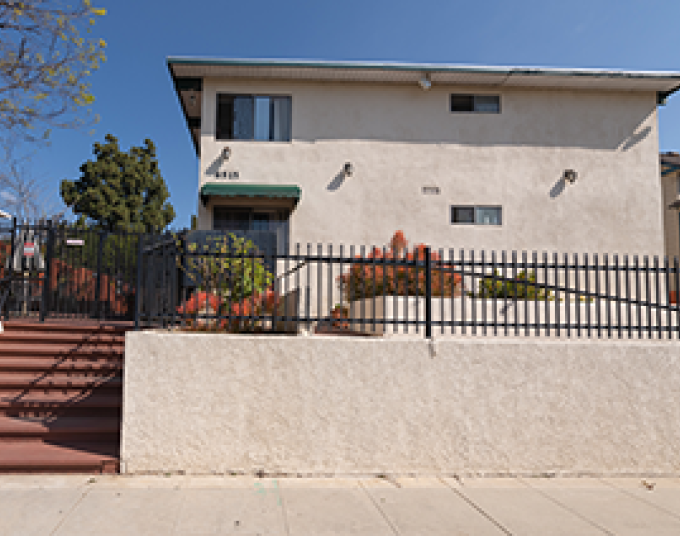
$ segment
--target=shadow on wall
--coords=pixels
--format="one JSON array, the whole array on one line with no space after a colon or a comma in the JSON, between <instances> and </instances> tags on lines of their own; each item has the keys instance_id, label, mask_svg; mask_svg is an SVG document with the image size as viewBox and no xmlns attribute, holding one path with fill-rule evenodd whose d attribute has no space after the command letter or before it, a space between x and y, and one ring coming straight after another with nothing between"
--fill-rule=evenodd
<instances>
[{"instance_id":1,"label":"shadow on wall","mask_svg":"<svg viewBox=\"0 0 680 536\"><path fill-rule=\"evenodd\" d=\"M561 195L564 192L566 185L564 177L560 177L555 183L551 189L549 194L550 198L554 199Z\"/></svg>"},{"instance_id":2,"label":"shadow on wall","mask_svg":"<svg viewBox=\"0 0 680 536\"><path fill-rule=\"evenodd\" d=\"M219 157L215 158L205 171L205 174L210 176L214 176L220 169L222 162L222 156L217 156Z\"/></svg>"},{"instance_id":3,"label":"shadow on wall","mask_svg":"<svg viewBox=\"0 0 680 536\"><path fill-rule=\"evenodd\" d=\"M633 134L626 140L624 142L619 150L626 151L630 149L646 138L651 132L651 128L648 126L638 132Z\"/></svg>"},{"instance_id":4,"label":"shadow on wall","mask_svg":"<svg viewBox=\"0 0 680 536\"><path fill-rule=\"evenodd\" d=\"M329 191L334 192L338 190L342 186L345 181L345 175L341 170L325 188Z\"/></svg>"}]
</instances>

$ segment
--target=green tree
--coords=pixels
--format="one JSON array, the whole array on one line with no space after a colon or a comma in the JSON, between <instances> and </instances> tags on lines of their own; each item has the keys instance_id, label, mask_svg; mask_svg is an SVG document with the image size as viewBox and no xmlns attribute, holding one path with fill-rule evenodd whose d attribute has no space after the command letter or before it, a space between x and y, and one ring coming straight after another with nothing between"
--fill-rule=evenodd
<instances>
[{"instance_id":1,"label":"green tree","mask_svg":"<svg viewBox=\"0 0 680 536\"><path fill-rule=\"evenodd\" d=\"M51 128L78 127L89 122L82 117L91 115L89 107L94 101L87 78L105 61L104 49L106 45L103 39L84 37L95 23L95 18L105 14L105 10L93 7L89 0L0 0L0 124L4 136L33 141L47 138Z\"/></svg>"},{"instance_id":2,"label":"green tree","mask_svg":"<svg viewBox=\"0 0 680 536\"><path fill-rule=\"evenodd\" d=\"M106 143L95 143L93 153L96 159L87 161L80 168L81 176L77 181L62 180L60 188L60 193L65 203L78 216L80 224L93 224L101 229L110 231L121 230L141 232L149 232L167 227L175 217L175 211L168 201L169 193L160 171L153 142L147 138L142 147L133 147L127 152L121 151L117 139L110 134L106 134Z\"/></svg>"}]
</instances>

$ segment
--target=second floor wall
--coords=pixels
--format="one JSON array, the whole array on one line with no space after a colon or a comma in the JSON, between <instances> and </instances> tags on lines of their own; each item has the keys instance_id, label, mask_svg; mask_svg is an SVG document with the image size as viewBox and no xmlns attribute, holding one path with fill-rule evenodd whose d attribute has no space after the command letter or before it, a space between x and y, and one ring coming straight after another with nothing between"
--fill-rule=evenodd
<instances>
[{"instance_id":1,"label":"second floor wall","mask_svg":"<svg viewBox=\"0 0 680 536\"><path fill-rule=\"evenodd\" d=\"M291 227L292 241L384 243L395 229L403 229L415 239L444 247L481 247L490 248L663 253L656 97L654 92L601 92L473 87L435 86L427 92L414 85L327 83L206 79L203 84L200 183L230 181L272 184L297 184L304 193ZM290 141L217 140L216 135L218 94L290 97ZM503 225L494 229L451 226L450 212L453 205L503 207ZM500 113L451 112L451 94L499 96ZM567 186L561 177L568 168L578 172L577 183ZM352 163L352 177L343 176L345 163ZM231 149L227 161L220 157L224 146Z\"/></svg>"}]
</instances>

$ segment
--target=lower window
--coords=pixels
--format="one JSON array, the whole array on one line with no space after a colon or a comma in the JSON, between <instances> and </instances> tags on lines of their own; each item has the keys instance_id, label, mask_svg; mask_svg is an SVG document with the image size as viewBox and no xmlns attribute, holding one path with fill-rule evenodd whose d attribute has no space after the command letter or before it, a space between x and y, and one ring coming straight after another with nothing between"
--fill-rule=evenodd
<instances>
[{"instance_id":1,"label":"lower window","mask_svg":"<svg viewBox=\"0 0 680 536\"><path fill-rule=\"evenodd\" d=\"M451 224L458 224L481 225L494 225L498 226L502 225L502 207L498 206L451 206Z\"/></svg>"},{"instance_id":2,"label":"lower window","mask_svg":"<svg viewBox=\"0 0 680 536\"><path fill-rule=\"evenodd\" d=\"M213 214L213 229L224 231L238 231L251 234L255 243L258 231L275 233L277 241L277 253L282 254L288 252L289 240L289 223L290 209L271 209L215 207Z\"/></svg>"}]
</instances>

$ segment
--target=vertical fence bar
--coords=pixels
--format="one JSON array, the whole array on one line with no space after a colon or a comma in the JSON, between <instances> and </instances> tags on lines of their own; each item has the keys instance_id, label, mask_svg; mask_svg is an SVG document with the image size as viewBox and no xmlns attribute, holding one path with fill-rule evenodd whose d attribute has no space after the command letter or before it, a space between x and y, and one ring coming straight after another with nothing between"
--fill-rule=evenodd
<instances>
[{"instance_id":1,"label":"vertical fence bar","mask_svg":"<svg viewBox=\"0 0 680 536\"><path fill-rule=\"evenodd\" d=\"M535 276L534 308L534 323L533 321L534 335L536 336L540 336L540 306L538 296L539 292L538 269L538 255L537 251L532 251L532 270Z\"/></svg>"},{"instance_id":2,"label":"vertical fence bar","mask_svg":"<svg viewBox=\"0 0 680 536\"><path fill-rule=\"evenodd\" d=\"M350 328L354 330L355 324L355 319L356 313L359 308L357 306L354 294L355 291L353 282L354 278L355 266L355 246L350 244L349 249L349 274L348 281L349 279L348 290L348 305L351 307L353 300L355 303L354 309L350 317Z\"/></svg>"},{"instance_id":3,"label":"vertical fence bar","mask_svg":"<svg viewBox=\"0 0 680 536\"><path fill-rule=\"evenodd\" d=\"M360 273L361 275L359 279L360 283L360 305L361 316L360 323L360 329L363 333L367 328L366 322L366 287L367 283L366 278L367 266L364 264L366 259L365 246L361 244L359 251L360 258L359 261Z\"/></svg>"},{"instance_id":4,"label":"vertical fence bar","mask_svg":"<svg viewBox=\"0 0 680 536\"><path fill-rule=\"evenodd\" d=\"M372 333L375 334L376 326L376 288L377 284L376 273L376 261L377 263L376 254L377 250L375 246L371 246L371 257L372 279L372 312L371 325Z\"/></svg>"},{"instance_id":5,"label":"vertical fence bar","mask_svg":"<svg viewBox=\"0 0 680 536\"><path fill-rule=\"evenodd\" d=\"M585 286L587 299L586 314L586 325L587 337L590 338L591 336L592 322L592 308L591 304L595 303L592 295L590 281L590 265L588 253L584 254L585 282Z\"/></svg>"},{"instance_id":6,"label":"vertical fence bar","mask_svg":"<svg viewBox=\"0 0 680 536\"><path fill-rule=\"evenodd\" d=\"M619 258L616 253L613 258L614 265L615 271L615 291L616 303L616 318L617 338L620 339L622 338L622 331L621 308L621 297L622 299L620 280L620 269Z\"/></svg>"},{"instance_id":7,"label":"vertical fence bar","mask_svg":"<svg viewBox=\"0 0 680 536\"><path fill-rule=\"evenodd\" d=\"M97 271L95 281L95 291L94 295L95 305L95 315L101 319L101 276L102 266L103 248L104 244L103 239L104 235L103 231L98 231L97 234L98 239L96 263L96 269Z\"/></svg>"},{"instance_id":8,"label":"vertical fence bar","mask_svg":"<svg viewBox=\"0 0 680 536\"><path fill-rule=\"evenodd\" d=\"M661 286L661 277L659 269L659 261L658 256L654 255L654 277L656 300L656 335L657 339L662 339L661 311L661 298L660 294Z\"/></svg>"},{"instance_id":9,"label":"vertical fence bar","mask_svg":"<svg viewBox=\"0 0 680 536\"><path fill-rule=\"evenodd\" d=\"M485 252L486 251L482 250L481 255L481 276L480 283L483 287L481 294L482 301L481 305L482 309L482 319L483 335L487 335L487 293L485 292L486 288L487 279L486 278L486 267ZM473 288L473 293L475 290Z\"/></svg>"},{"instance_id":10,"label":"vertical fence bar","mask_svg":"<svg viewBox=\"0 0 680 536\"><path fill-rule=\"evenodd\" d=\"M496 266L496 251L494 250L491 255L492 273L492 299L493 329L493 333L495 337L497 334L498 321L497 316L497 297L498 291L497 287Z\"/></svg>"},{"instance_id":11,"label":"vertical fence bar","mask_svg":"<svg viewBox=\"0 0 680 536\"><path fill-rule=\"evenodd\" d=\"M508 336L508 296L510 288L510 284L508 281L508 260L505 254L505 249L501 253L501 263L503 266L503 271L501 287L503 290L503 335Z\"/></svg>"},{"instance_id":12,"label":"vertical fence bar","mask_svg":"<svg viewBox=\"0 0 680 536\"><path fill-rule=\"evenodd\" d=\"M444 322L445 317L444 310L445 285L444 268L444 254L443 249L439 249L438 273L440 277L440 282L439 286L440 290L440 334L443 335L445 323ZM453 294L453 279L451 282L451 291Z\"/></svg>"},{"instance_id":13,"label":"vertical fence bar","mask_svg":"<svg viewBox=\"0 0 680 536\"><path fill-rule=\"evenodd\" d=\"M323 247L321 243L317 243L317 257L316 261L317 265L317 313L316 311L317 324L318 326L318 319L322 316L323 304L322 296L323 290ZM299 332L298 328L295 332ZM299 311L297 313L299 316ZM298 262L299 264L299 257Z\"/></svg>"},{"instance_id":14,"label":"vertical fence bar","mask_svg":"<svg viewBox=\"0 0 680 536\"><path fill-rule=\"evenodd\" d=\"M624 255L624 263L625 285L626 304L626 308L627 338L630 339L632 338L632 302L630 276L630 272L629 259L628 255Z\"/></svg>"},{"instance_id":15,"label":"vertical fence bar","mask_svg":"<svg viewBox=\"0 0 680 536\"><path fill-rule=\"evenodd\" d=\"M512 259L513 297L514 319L514 335L517 336L519 335L519 322L518 318L519 314L518 309L518 296L519 286L517 268L517 257L516 252L514 249L512 252ZM526 298L526 285L524 285L524 295Z\"/></svg>"},{"instance_id":16,"label":"vertical fence bar","mask_svg":"<svg viewBox=\"0 0 680 536\"><path fill-rule=\"evenodd\" d=\"M560 304L559 275L559 258L557 253L553 251L553 278L555 289L555 313L556 335L559 337L561 333L561 325Z\"/></svg>"},{"instance_id":17,"label":"vertical fence bar","mask_svg":"<svg viewBox=\"0 0 680 536\"><path fill-rule=\"evenodd\" d=\"M399 295L398 261L399 255L398 249L393 248L393 252L391 260L391 272L394 284L393 288L392 319L392 328L394 333L399 333L398 311Z\"/></svg>"},{"instance_id":18,"label":"vertical fence bar","mask_svg":"<svg viewBox=\"0 0 680 536\"><path fill-rule=\"evenodd\" d=\"M607 336L610 340L612 336L612 328L611 305L611 298L612 298L610 290L610 270L608 254L605 253L603 258L605 274L605 292L606 298L605 302L606 306Z\"/></svg>"},{"instance_id":19,"label":"vertical fence bar","mask_svg":"<svg viewBox=\"0 0 680 536\"><path fill-rule=\"evenodd\" d=\"M654 292L655 296L656 324L654 331L657 339L661 338L661 290L661 275L659 272L659 259L658 255L654 255Z\"/></svg>"},{"instance_id":20,"label":"vertical fence bar","mask_svg":"<svg viewBox=\"0 0 680 536\"><path fill-rule=\"evenodd\" d=\"M600 269L599 258L598 254L593 254L593 261L595 273L595 282L596 304L596 326L597 334L598 338L601 338L601 309L600 286Z\"/></svg>"},{"instance_id":21,"label":"vertical fence bar","mask_svg":"<svg viewBox=\"0 0 680 536\"><path fill-rule=\"evenodd\" d=\"M546 331L546 335L549 336L551 327L550 322L551 315L550 314L548 297L550 292L549 287L549 269L548 256L547 252L543 252L544 285L545 286L544 311L544 317Z\"/></svg>"},{"instance_id":22,"label":"vertical fence bar","mask_svg":"<svg viewBox=\"0 0 680 536\"><path fill-rule=\"evenodd\" d=\"M46 251L45 258L45 275L43 281L43 288L40 311L40 321L44 322L50 302L51 294L51 270L54 245L54 233L51 220L48 222ZM10 257L10 265L11 263L11 255Z\"/></svg>"},{"instance_id":23,"label":"vertical fence bar","mask_svg":"<svg viewBox=\"0 0 680 536\"><path fill-rule=\"evenodd\" d=\"M665 295L665 302L666 310L665 308L666 316L666 339L672 339L671 322L671 318L670 284L669 261L668 256L664 256L664 265Z\"/></svg>"},{"instance_id":24,"label":"vertical fence bar","mask_svg":"<svg viewBox=\"0 0 680 536\"><path fill-rule=\"evenodd\" d=\"M573 259L575 271L574 277L576 278L574 283L576 292L575 301L575 319L576 323L577 337L581 338L581 317L582 295L580 287L579 275L580 269L579 258L578 254L573 254Z\"/></svg>"},{"instance_id":25,"label":"vertical fence bar","mask_svg":"<svg viewBox=\"0 0 680 536\"><path fill-rule=\"evenodd\" d=\"M524 337L528 336L529 313L530 303L529 299L528 286L525 293L524 304L524 321L523 319L524 327ZM522 254L522 268L524 272L527 283L529 280L529 274L527 258L527 251L523 249ZM533 294L535 294L535 286Z\"/></svg>"},{"instance_id":26,"label":"vertical fence bar","mask_svg":"<svg viewBox=\"0 0 680 536\"><path fill-rule=\"evenodd\" d=\"M652 303L651 294L650 267L649 258L646 254L644 257L644 269L645 291L646 316L647 328L647 337L649 340L652 336L652 312L651 307Z\"/></svg>"},{"instance_id":27,"label":"vertical fence bar","mask_svg":"<svg viewBox=\"0 0 680 536\"><path fill-rule=\"evenodd\" d=\"M432 337L432 292L431 269L431 251L429 246L425 246L425 251L425 301L425 334L426 338L431 339Z\"/></svg>"},{"instance_id":28,"label":"vertical fence bar","mask_svg":"<svg viewBox=\"0 0 680 536\"><path fill-rule=\"evenodd\" d=\"M448 254L449 263L448 267L452 283L452 292L449 300L450 304L451 326L451 335L455 335L457 322L456 323L455 302L455 255L453 249L449 247ZM464 268L461 268L461 275L460 283L461 289L461 299L464 292L463 287L463 278Z\"/></svg>"},{"instance_id":29,"label":"vertical fence bar","mask_svg":"<svg viewBox=\"0 0 680 536\"><path fill-rule=\"evenodd\" d=\"M634 265L635 289L636 318L637 324L637 338L640 339L642 338L642 303L640 277L640 272L639 259L636 254L633 259Z\"/></svg>"},{"instance_id":30,"label":"vertical fence bar","mask_svg":"<svg viewBox=\"0 0 680 536\"><path fill-rule=\"evenodd\" d=\"M383 312L382 325L382 332L383 334L387 333L387 316L388 318L387 301L388 288L387 279L387 250L384 246L382 249L382 277L383 281L382 292L382 308Z\"/></svg>"},{"instance_id":31,"label":"vertical fence bar","mask_svg":"<svg viewBox=\"0 0 680 536\"><path fill-rule=\"evenodd\" d=\"M475 262L475 251L470 249L470 262L469 260L470 267L469 271L472 291L472 296L470 299L471 308L472 330L472 334L475 335L477 334L477 300L475 296L476 282L477 278L475 276L476 271ZM461 283L463 281L461 277ZM465 294L462 292L462 296Z\"/></svg>"},{"instance_id":32,"label":"vertical fence bar","mask_svg":"<svg viewBox=\"0 0 680 536\"><path fill-rule=\"evenodd\" d=\"M676 338L680 338L680 265L679 258L676 256L673 261L673 265L675 286L675 314L676 312L674 328L676 334Z\"/></svg>"},{"instance_id":33,"label":"vertical fence bar","mask_svg":"<svg viewBox=\"0 0 680 536\"><path fill-rule=\"evenodd\" d=\"M564 273L565 303L565 323L566 325L567 337L571 338L571 312L572 294L569 283L570 279L569 274L570 267L569 264L568 255L565 253L563 256ZM559 304L556 305L559 307Z\"/></svg>"},{"instance_id":34,"label":"vertical fence bar","mask_svg":"<svg viewBox=\"0 0 680 536\"><path fill-rule=\"evenodd\" d=\"M305 314L310 320L310 330L312 329L311 310L312 303L311 288L311 276L312 272L311 265L312 247L311 243L307 243L306 254L306 282L304 296L305 304L304 308ZM303 294L300 290L300 273L302 267L299 263L299 257L295 260L296 280L296 284L298 288L298 300L301 300L300 296ZM300 246L299 242L296 246L296 251L299 255L300 250ZM285 324L287 331L289 328L289 323ZM288 264L286 264L286 274L288 271ZM286 304L292 300L286 299Z\"/></svg>"},{"instance_id":35,"label":"vertical fence bar","mask_svg":"<svg viewBox=\"0 0 680 536\"><path fill-rule=\"evenodd\" d=\"M334 265L333 248L332 244L329 244L328 253L328 279L327 283L328 287L328 300L329 313L328 313L330 325L329 326L332 330L332 326L333 310L335 309L335 305L333 297L333 280L334 282L333 271ZM307 331L311 331L310 329L310 325L309 321L306 325ZM322 318L320 314L320 319Z\"/></svg>"},{"instance_id":36,"label":"vertical fence bar","mask_svg":"<svg viewBox=\"0 0 680 536\"><path fill-rule=\"evenodd\" d=\"M464 336L467 332L467 323L465 292L461 293L461 332ZM462 274L466 273L465 251L461 247L460 252L460 262L462 270ZM461 285L464 280L463 276L461 276ZM474 267L470 271L470 272L474 271ZM452 301L452 309L453 307L453 299Z\"/></svg>"},{"instance_id":37,"label":"vertical fence bar","mask_svg":"<svg viewBox=\"0 0 680 536\"><path fill-rule=\"evenodd\" d=\"M139 330L140 328L142 301L141 293L142 283L143 243L144 242L142 233L140 233L138 243L137 268L137 275L135 297L135 315L134 320L135 326L135 330Z\"/></svg>"},{"instance_id":38,"label":"vertical fence bar","mask_svg":"<svg viewBox=\"0 0 680 536\"><path fill-rule=\"evenodd\" d=\"M342 278L344 277L343 266L344 247L341 243L339 246L339 265L340 289L340 302L343 307L344 305L344 297L343 293L345 292L346 287L346 283ZM349 308L350 304L348 299L347 307L348 313L348 317L350 316L349 312Z\"/></svg>"}]
</instances>

